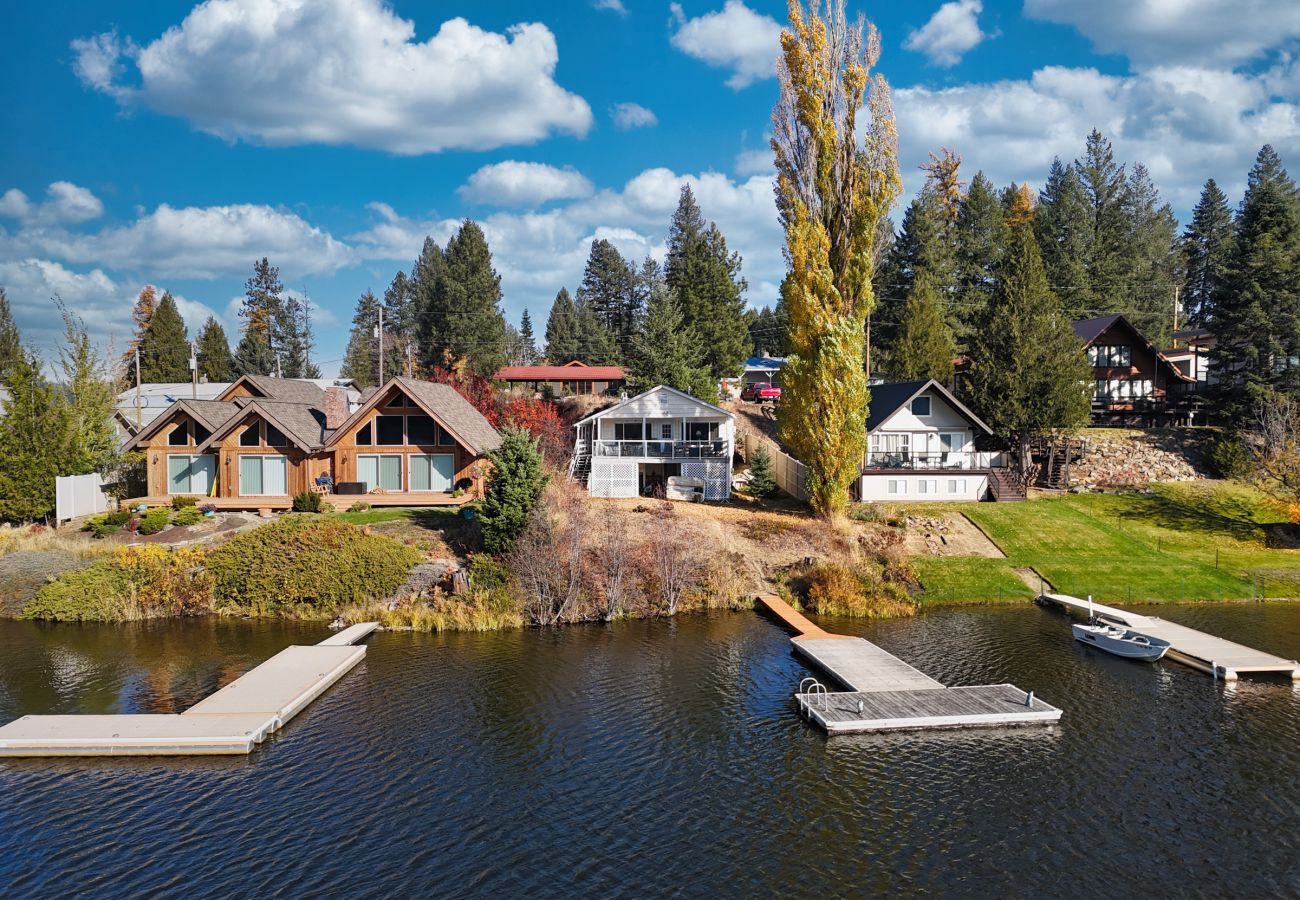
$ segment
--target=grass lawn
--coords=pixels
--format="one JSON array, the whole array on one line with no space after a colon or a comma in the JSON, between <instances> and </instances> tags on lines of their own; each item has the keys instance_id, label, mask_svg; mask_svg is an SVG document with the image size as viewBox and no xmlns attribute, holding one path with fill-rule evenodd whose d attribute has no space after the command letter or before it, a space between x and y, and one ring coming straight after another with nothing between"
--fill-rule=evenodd
<instances>
[{"instance_id":1,"label":"grass lawn","mask_svg":"<svg viewBox=\"0 0 1300 900\"><path fill-rule=\"evenodd\" d=\"M337 519L357 525L370 525L388 522L408 522L429 527L437 527L441 524L448 524L460 514L460 507L413 508L393 507L378 507L358 512L341 512L334 514Z\"/></svg>"},{"instance_id":2,"label":"grass lawn","mask_svg":"<svg viewBox=\"0 0 1300 900\"><path fill-rule=\"evenodd\" d=\"M1158 484L1151 494L1078 494L1014 503L965 504L954 508L968 515L1007 555L1007 560L933 557L912 560L928 596L939 602L952 602L962 598L989 603L1016 578L1013 567L1032 567L1063 592L1108 602L1243 599L1262 593L1268 597L1300 598L1300 550L1270 548L1268 527L1284 520L1259 492L1235 484Z\"/></svg>"}]
</instances>

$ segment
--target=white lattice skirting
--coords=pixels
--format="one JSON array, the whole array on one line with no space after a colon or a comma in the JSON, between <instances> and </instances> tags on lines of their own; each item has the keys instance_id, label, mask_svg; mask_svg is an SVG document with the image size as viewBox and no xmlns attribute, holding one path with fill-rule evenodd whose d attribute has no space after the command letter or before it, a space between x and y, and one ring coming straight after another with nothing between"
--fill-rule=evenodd
<instances>
[{"instance_id":1,"label":"white lattice skirting","mask_svg":"<svg viewBox=\"0 0 1300 900\"><path fill-rule=\"evenodd\" d=\"M704 484L704 496L706 500L725 500L729 498L730 486L730 466L728 462L714 461L702 461L682 463L682 477L701 479Z\"/></svg>"},{"instance_id":2,"label":"white lattice skirting","mask_svg":"<svg viewBox=\"0 0 1300 900\"><path fill-rule=\"evenodd\" d=\"M590 496L613 498L634 498L639 495L638 472L638 463L634 461L629 462L615 459L593 459L592 466L588 481L588 488Z\"/></svg>"}]
</instances>

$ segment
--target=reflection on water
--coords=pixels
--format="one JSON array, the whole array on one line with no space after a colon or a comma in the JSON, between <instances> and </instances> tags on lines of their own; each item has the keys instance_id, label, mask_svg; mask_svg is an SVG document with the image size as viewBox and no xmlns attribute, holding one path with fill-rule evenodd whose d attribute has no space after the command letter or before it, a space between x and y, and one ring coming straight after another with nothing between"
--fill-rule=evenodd
<instances>
[{"instance_id":1,"label":"reflection on water","mask_svg":"<svg viewBox=\"0 0 1300 900\"><path fill-rule=\"evenodd\" d=\"M1276 896L1300 893L1296 848L1300 833L1300 693L1281 680L1226 686L1172 662L1146 666L1115 659L1076 644L1062 615L1030 608L941 611L911 621L831 623L838 630L863 634L947 684L1014 682L1066 710L1059 728L826 737L798 719L790 694L805 671L779 627L753 613L494 635L376 634L365 662L251 757L230 759L18 760L0 762L0 892L10 895L89 893L174 895L351 894L811 895L925 891L954 895L1120 895L1115 873L1143 873L1141 893ZM34 713L180 711L286 645L320 640L320 626L203 621L126 627L52 626L0 621L0 720ZM1300 605L1165 608L1159 614L1291 657L1300 653Z\"/></svg>"}]
</instances>

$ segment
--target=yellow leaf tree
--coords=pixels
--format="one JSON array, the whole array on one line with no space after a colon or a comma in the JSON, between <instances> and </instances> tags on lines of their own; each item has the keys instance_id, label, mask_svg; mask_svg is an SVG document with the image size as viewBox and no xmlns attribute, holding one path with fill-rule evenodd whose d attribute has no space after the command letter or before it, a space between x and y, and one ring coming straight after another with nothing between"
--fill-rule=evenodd
<instances>
[{"instance_id":1,"label":"yellow leaf tree","mask_svg":"<svg viewBox=\"0 0 1300 900\"><path fill-rule=\"evenodd\" d=\"M773 147L777 171L777 206L786 237L787 275L781 288L790 319L790 355L782 374L785 393L780 414L781 436L809 468L808 495L816 512L833 519L843 515L866 448L866 419L869 398L864 367L864 324L875 302L872 292L873 246L879 221L886 216L902 186L897 165L897 137L887 81L870 71L880 57L879 33L860 19L850 24L842 0L815 0L807 12L799 0L789 0L789 27L782 31L778 71L781 97L773 113ZM868 118L862 125L856 120L861 109Z\"/></svg>"}]
</instances>

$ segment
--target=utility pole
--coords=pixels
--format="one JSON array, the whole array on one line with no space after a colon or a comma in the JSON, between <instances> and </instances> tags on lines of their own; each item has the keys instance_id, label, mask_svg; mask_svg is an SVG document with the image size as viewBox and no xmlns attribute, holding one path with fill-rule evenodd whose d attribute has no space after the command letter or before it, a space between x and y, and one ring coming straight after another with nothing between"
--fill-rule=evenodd
<instances>
[{"instance_id":1,"label":"utility pole","mask_svg":"<svg viewBox=\"0 0 1300 900\"><path fill-rule=\"evenodd\" d=\"M192 385L192 399L197 400L198 367L197 363L195 342L190 341L190 351L189 366L191 371Z\"/></svg>"},{"instance_id":2,"label":"utility pole","mask_svg":"<svg viewBox=\"0 0 1300 900\"><path fill-rule=\"evenodd\" d=\"M140 358L138 345L134 352L134 364L136 380L135 403L135 409L137 433L142 426L141 395Z\"/></svg>"},{"instance_id":3,"label":"utility pole","mask_svg":"<svg viewBox=\"0 0 1300 900\"><path fill-rule=\"evenodd\" d=\"M378 352L377 371L378 383L381 387L384 382L384 352L383 329L383 306L378 306L378 324L375 330L375 335L378 340Z\"/></svg>"},{"instance_id":4,"label":"utility pole","mask_svg":"<svg viewBox=\"0 0 1300 900\"><path fill-rule=\"evenodd\" d=\"M277 353L275 356L276 364L276 371L275 376L277 379L282 377L282 363L280 354Z\"/></svg>"},{"instance_id":5,"label":"utility pole","mask_svg":"<svg viewBox=\"0 0 1300 900\"><path fill-rule=\"evenodd\" d=\"M1173 299L1173 330L1176 331L1179 329L1179 313L1180 287L1175 284Z\"/></svg>"},{"instance_id":6,"label":"utility pole","mask_svg":"<svg viewBox=\"0 0 1300 900\"><path fill-rule=\"evenodd\" d=\"M407 368L407 378L413 378L413 345L408 341L406 346Z\"/></svg>"}]
</instances>

